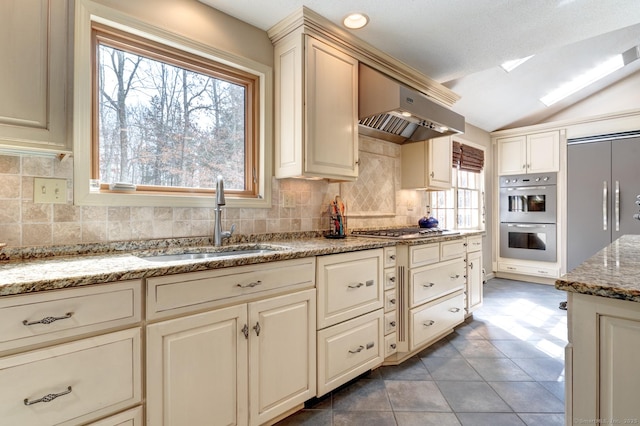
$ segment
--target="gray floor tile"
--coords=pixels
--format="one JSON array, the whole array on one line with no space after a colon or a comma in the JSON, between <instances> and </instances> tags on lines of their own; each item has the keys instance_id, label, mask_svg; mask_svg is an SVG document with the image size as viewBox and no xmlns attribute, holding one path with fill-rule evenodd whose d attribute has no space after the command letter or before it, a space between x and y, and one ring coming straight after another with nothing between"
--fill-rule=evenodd
<instances>
[{"instance_id":1,"label":"gray floor tile","mask_svg":"<svg viewBox=\"0 0 640 426\"><path fill-rule=\"evenodd\" d=\"M471 365L482 377L485 381L533 381L533 379L514 363L510 359L504 358L469 358L468 361Z\"/></svg>"},{"instance_id":2,"label":"gray floor tile","mask_svg":"<svg viewBox=\"0 0 640 426\"><path fill-rule=\"evenodd\" d=\"M564 402L565 400L565 381L546 382L542 381L540 384L548 390L555 396L560 400Z\"/></svg>"},{"instance_id":3,"label":"gray floor tile","mask_svg":"<svg viewBox=\"0 0 640 426\"><path fill-rule=\"evenodd\" d=\"M565 423L564 414L546 414L530 413L520 413L519 416L525 423L528 426L563 426Z\"/></svg>"},{"instance_id":4,"label":"gray floor tile","mask_svg":"<svg viewBox=\"0 0 640 426\"><path fill-rule=\"evenodd\" d=\"M405 361L401 364L397 366L387 366L379 368L382 378L385 380L432 380L430 375L425 366L418 357L414 357Z\"/></svg>"},{"instance_id":5,"label":"gray floor tile","mask_svg":"<svg viewBox=\"0 0 640 426\"><path fill-rule=\"evenodd\" d=\"M356 412L352 411L344 412L335 410L333 418L333 425L336 426L396 426L397 424L393 412L376 412L366 411Z\"/></svg>"},{"instance_id":6,"label":"gray floor tile","mask_svg":"<svg viewBox=\"0 0 640 426\"><path fill-rule=\"evenodd\" d=\"M304 409L278 423L279 426L295 426L299 425L308 426L332 426L333 422L333 414L331 410L310 410Z\"/></svg>"},{"instance_id":7,"label":"gray floor tile","mask_svg":"<svg viewBox=\"0 0 640 426\"><path fill-rule=\"evenodd\" d=\"M480 381L483 379L465 358L439 358L431 357L429 358L423 358L422 361L430 373L432 378L437 381Z\"/></svg>"},{"instance_id":8,"label":"gray floor tile","mask_svg":"<svg viewBox=\"0 0 640 426\"><path fill-rule=\"evenodd\" d=\"M466 358L503 358L506 356L500 351L491 342L484 340L476 340L454 339L450 341L455 348Z\"/></svg>"},{"instance_id":9,"label":"gray floor tile","mask_svg":"<svg viewBox=\"0 0 640 426\"><path fill-rule=\"evenodd\" d=\"M564 404L550 392L540 384L535 382L490 382L491 386L514 411L518 413L564 413Z\"/></svg>"},{"instance_id":10,"label":"gray floor tile","mask_svg":"<svg viewBox=\"0 0 640 426\"><path fill-rule=\"evenodd\" d=\"M564 362L561 360L550 358L512 358L512 361L515 363L536 381L560 381L564 380Z\"/></svg>"},{"instance_id":11,"label":"gray floor tile","mask_svg":"<svg viewBox=\"0 0 640 426\"><path fill-rule=\"evenodd\" d=\"M457 415L462 425L463 426L527 426L516 414L508 413L459 413Z\"/></svg>"},{"instance_id":12,"label":"gray floor tile","mask_svg":"<svg viewBox=\"0 0 640 426\"><path fill-rule=\"evenodd\" d=\"M495 391L485 382L468 382L445 381L436 383L454 412L458 413L465 412L509 412L513 411Z\"/></svg>"},{"instance_id":13,"label":"gray floor tile","mask_svg":"<svg viewBox=\"0 0 640 426\"><path fill-rule=\"evenodd\" d=\"M418 355L421 358L433 357L456 358L461 358L462 356L458 350L446 339L442 339L444 340L439 341L420 352Z\"/></svg>"},{"instance_id":14,"label":"gray floor tile","mask_svg":"<svg viewBox=\"0 0 640 426\"><path fill-rule=\"evenodd\" d=\"M461 426L455 414L451 413L441 413L419 412L400 412L396 411L395 415L398 426Z\"/></svg>"},{"instance_id":15,"label":"gray floor tile","mask_svg":"<svg viewBox=\"0 0 640 426\"><path fill-rule=\"evenodd\" d=\"M442 412L451 412L452 410L434 382L430 381L399 381L391 380L384 382L394 411L419 411Z\"/></svg>"},{"instance_id":16,"label":"gray floor tile","mask_svg":"<svg viewBox=\"0 0 640 426\"><path fill-rule=\"evenodd\" d=\"M333 395L333 410L340 411L391 411L391 406L383 380L359 380L349 386L340 390Z\"/></svg>"},{"instance_id":17,"label":"gray floor tile","mask_svg":"<svg viewBox=\"0 0 640 426\"><path fill-rule=\"evenodd\" d=\"M492 342L495 346L509 358L546 358L550 355L536 346L540 343L540 341L518 340L497 340Z\"/></svg>"}]
</instances>

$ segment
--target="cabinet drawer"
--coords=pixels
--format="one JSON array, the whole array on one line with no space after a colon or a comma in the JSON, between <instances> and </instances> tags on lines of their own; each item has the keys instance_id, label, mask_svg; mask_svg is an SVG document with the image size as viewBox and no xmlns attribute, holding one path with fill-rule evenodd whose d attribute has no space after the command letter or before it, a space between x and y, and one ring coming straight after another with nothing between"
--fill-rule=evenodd
<instances>
[{"instance_id":1,"label":"cabinet drawer","mask_svg":"<svg viewBox=\"0 0 640 426\"><path fill-rule=\"evenodd\" d=\"M319 329L336 324L354 317L383 307L382 269L383 261L383 249L376 249L363 251L323 256L317 259L318 323Z\"/></svg>"},{"instance_id":2,"label":"cabinet drawer","mask_svg":"<svg viewBox=\"0 0 640 426\"><path fill-rule=\"evenodd\" d=\"M440 243L432 243L434 244L429 244L414 246L410 247L409 252L409 266L410 268L427 265L439 262L440 258Z\"/></svg>"},{"instance_id":3,"label":"cabinet drawer","mask_svg":"<svg viewBox=\"0 0 640 426\"><path fill-rule=\"evenodd\" d=\"M465 262L461 258L452 260L416 269L410 271L409 276L410 300L410 306L413 307L434 299L441 296L463 288L465 284Z\"/></svg>"},{"instance_id":4,"label":"cabinet drawer","mask_svg":"<svg viewBox=\"0 0 640 426\"><path fill-rule=\"evenodd\" d=\"M393 247L385 247L384 250L384 268L388 268L395 267L396 265L396 248L395 246Z\"/></svg>"},{"instance_id":5,"label":"cabinet drawer","mask_svg":"<svg viewBox=\"0 0 640 426\"><path fill-rule=\"evenodd\" d=\"M458 240L441 242L440 259L442 261L458 258L464 257L466 252L466 248L464 239Z\"/></svg>"},{"instance_id":6,"label":"cabinet drawer","mask_svg":"<svg viewBox=\"0 0 640 426\"><path fill-rule=\"evenodd\" d=\"M410 326L411 345L410 350L416 349L423 344L441 336L445 332L449 330L464 321L464 294L461 292L417 308L410 310L409 326Z\"/></svg>"},{"instance_id":7,"label":"cabinet drawer","mask_svg":"<svg viewBox=\"0 0 640 426\"><path fill-rule=\"evenodd\" d=\"M139 329L131 329L8 357L0 359L0 383L12 385L0 387L0 414L3 424L14 425L63 425L80 424L113 413L141 402L141 354ZM44 397L46 401L36 402Z\"/></svg>"},{"instance_id":8,"label":"cabinet drawer","mask_svg":"<svg viewBox=\"0 0 640 426\"><path fill-rule=\"evenodd\" d=\"M143 426L142 415L143 410L141 406L139 406L134 408L117 414L93 423L90 423L89 426Z\"/></svg>"},{"instance_id":9,"label":"cabinet drawer","mask_svg":"<svg viewBox=\"0 0 640 426\"><path fill-rule=\"evenodd\" d=\"M384 289L386 290L395 289L396 279L396 268L392 268L388 269L385 269L384 274L385 278L384 285Z\"/></svg>"},{"instance_id":10,"label":"cabinet drawer","mask_svg":"<svg viewBox=\"0 0 640 426\"><path fill-rule=\"evenodd\" d=\"M397 302L396 292L395 289L393 290L389 290L385 292L384 307L385 312L396 310Z\"/></svg>"},{"instance_id":11,"label":"cabinet drawer","mask_svg":"<svg viewBox=\"0 0 640 426\"><path fill-rule=\"evenodd\" d=\"M384 328L385 326L384 333L386 335L396 331L396 311L391 311L393 312L389 312L384 315Z\"/></svg>"},{"instance_id":12,"label":"cabinet drawer","mask_svg":"<svg viewBox=\"0 0 640 426\"><path fill-rule=\"evenodd\" d=\"M13 349L54 341L54 340L136 323L141 320L142 303L141 298L141 281L136 280L110 284L0 298L0 353Z\"/></svg>"},{"instance_id":13,"label":"cabinet drawer","mask_svg":"<svg viewBox=\"0 0 640 426\"><path fill-rule=\"evenodd\" d=\"M384 337L385 343L385 357L389 357L397 352L397 337L396 333L392 333Z\"/></svg>"},{"instance_id":14,"label":"cabinet drawer","mask_svg":"<svg viewBox=\"0 0 640 426\"><path fill-rule=\"evenodd\" d=\"M147 280L147 318L154 319L245 301L273 294L286 289L308 288L314 285L315 257L226 268L215 270L154 277Z\"/></svg>"},{"instance_id":15,"label":"cabinet drawer","mask_svg":"<svg viewBox=\"0 0 640 426\"><path fill-rule=\"evenodd\" d=\"M558 278L560 275L559 268L555 267L550 267L527 265L514 264L501 262L498 262L498 271L518 274L522 274L536 276L552 278Z\"/></svg>"},{"instance_id":16,"label":"cabinet drawer","mask_svg":"<svg viewBox=\"0 0 640 426\"><path fill-rule=\"evenodd\" d=\"M318 397L343 384L370 369L377 367L382 363L384 358L383 337L383 313L381 309L370 313L322 330L317 332L318 346Z\"/></svg>"},{"instance_id":17,"label":"cabinet drawer","mask_svg":"<svg viewBox=\"0 0 640 426\"><path fill-rule=\"evenodd\" d=\"M481 251L482 249L482 237L480 236L473 236L467 238L467 245L466 249L467 253Z\"/></svg>"}]
</instances>

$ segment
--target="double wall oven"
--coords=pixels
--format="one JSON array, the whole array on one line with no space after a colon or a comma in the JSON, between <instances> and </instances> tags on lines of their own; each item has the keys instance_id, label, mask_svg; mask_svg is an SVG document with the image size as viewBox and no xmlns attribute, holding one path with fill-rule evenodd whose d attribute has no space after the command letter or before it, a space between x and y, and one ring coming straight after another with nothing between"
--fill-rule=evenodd
<instances>
[{"instance_id":1,"label":"double wall oven","mask_svg":"<svg viewBox=\"0 0 640 426\"><path fill-rule=\"evenodd\" d=\"M553 173L546 174L536 174L500 176L500 257L507 258L537 261L553 262L557 261L557 237L556 222L557 200L557 174Z\"/></svg>"}]
</instances>

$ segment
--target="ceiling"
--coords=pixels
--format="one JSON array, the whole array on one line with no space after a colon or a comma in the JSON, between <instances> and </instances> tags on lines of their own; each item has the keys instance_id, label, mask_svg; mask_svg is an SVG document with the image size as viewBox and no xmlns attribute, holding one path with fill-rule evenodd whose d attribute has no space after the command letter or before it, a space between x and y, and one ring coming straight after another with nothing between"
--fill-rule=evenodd
<instances>
[{"instance_id":1,"label":"ceiling","mask_svg":"<svg viewBox=\"0 0 640 426\"><path fill-rule=\"evenodd\" d=\"M369 26L353 32L356 36L450 88L462 98L451 108L466 117L467 122L489 132L500 129L535 124L607 86L640 70L640 60L635 61L593 85L550 107L545 107L539 99L558 86L611 57L640 44L640 6L636 0L337 0L199 0L204 3L257 27L266 30L304 5L338 25L349 12L360 12L370 16ZM536 55L509 74L498 65L506 61L530 56Z\"/></svg>"}]
</instances>

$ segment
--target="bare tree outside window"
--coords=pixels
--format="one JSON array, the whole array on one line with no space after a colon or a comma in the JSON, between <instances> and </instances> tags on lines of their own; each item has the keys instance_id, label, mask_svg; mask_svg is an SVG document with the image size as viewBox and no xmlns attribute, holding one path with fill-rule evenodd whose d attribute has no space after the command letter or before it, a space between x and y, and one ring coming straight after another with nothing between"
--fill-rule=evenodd
<instances>
[{"instance_id":1,"label":"bare tree outside window","mask_svg":"<svg viewBox=\"0 0 640 426\"><path fill-rule=\"evenodd\" d=\"M155 190L196 192L200 189L214 188L216 176L223 175L228 190L245 191L250 190L251 165L248 161L252 123L250 123L251 99L250 87L237 78L225 79L223 73L215 69L211 71L199 64L193 65L179 58L162 59L165 53L145 55L144 50L134 44L132 49L121 48L127 43L111 43L97 42L96 47L96 112L98 124L94 138L94 165L97 157L97 172L102 183L124 182Z\"/></svg>"}]
</instances>

